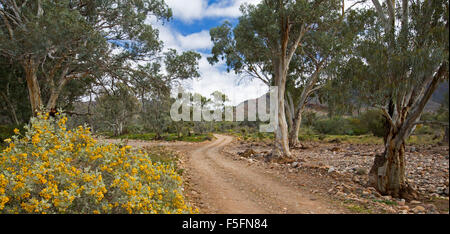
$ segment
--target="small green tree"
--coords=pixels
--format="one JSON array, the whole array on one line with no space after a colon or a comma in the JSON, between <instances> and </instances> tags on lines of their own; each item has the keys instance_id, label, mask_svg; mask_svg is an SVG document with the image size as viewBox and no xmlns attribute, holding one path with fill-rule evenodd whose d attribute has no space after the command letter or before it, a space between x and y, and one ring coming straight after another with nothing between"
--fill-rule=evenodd
<instances>
[{"instance_id":1,"label":"small green tree","mask_svg":"<svg viewBox=\"0 0 450 234\"><path fill-rule=\"evenodd\" d=\"M121 135L125 129L126 126L133 120L133 116L139 112L140 105L139 101L129 87L119 82L116 86L111 89L111 91L104 90L102 94L96 99L96 112L97 122L101 122L106 124L110 128L113 130L115 136Z\"/></svg>"}]
</instances>

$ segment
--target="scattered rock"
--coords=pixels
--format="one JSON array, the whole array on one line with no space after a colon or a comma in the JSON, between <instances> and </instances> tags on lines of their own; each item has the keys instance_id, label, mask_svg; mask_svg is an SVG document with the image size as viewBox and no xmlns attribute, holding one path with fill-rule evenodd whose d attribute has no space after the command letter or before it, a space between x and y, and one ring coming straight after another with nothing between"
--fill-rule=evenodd
<instances>
[{"instance_id":1,"label":"scattered rock","mask_svg":"<svg viewBox=\"0 0 450 234\"><path fill-rule=\"evenodd\" d=\"M342 141L340 139L336 138L334 139L333 139L327 142L332 143L341 143Z\"/></svg>"},{"instance_id":2,"label":"scattered rock","mask_svg":"<svg viewBox=\"0 0 450 234\"><path fill-rule=\"evenodd\" d=\"M330 149L330 151L335 152L340 151L340 148L338 147L334 147Z\"/></svg>"},{"instance_id":3,"label":"scattered rock","mask_svg":"<svg viewBox=\"0 0 450 234\"><path fill-rule=\"evenodd\" d=\"M301 145L300 148L301 149L303 150L310 149L310 147L305 145Z\"/></svg>"},{"instance_id":4,"label":"scattered rock","mask_svg":"<svg viewBox=\"0 0 450 234\"><path fill-rule=\"evenodd\" d=\"M347 195L344 193L339 191L335 194L340 197L344 197Z\"/></svg>"},{"instance_id":5,"label":"scattered rock","mask_svg":"<svg viewBox=\"0 0 450 234\"><path fill-rule=\"evenodd\" d=\"M355 168L355 173L358 175L366 175L367 173L367 169L359 167L357 168Z\"/></svg>"},{"instance_id":6,"label":"scattered rock","mask_svg":"<svg viewBox=\"0 0 450 234\"><path fill-rule=\"evenodd\" d=\"M247 158L252 156L256 154L256 152L252 149L247 149L243 152L238 153L240 156L245 157Z\"/></svg>"},{"instance_id":7,"label":"scattered rock","mask_svg":"<svg viewBox=\"0 0 450 234\"><path fill-rule=\"evenodd\" d=\"M434 204L428 204L424 206L426 207L425 208L431 212L431 213L435 213L438 209L437 208Z\"/></svg>"},{"instance_id":8,"label":"scattered rock","mask_svg":"<svg viewBox=\"0 0 450 234\"><path fill-rule=\"evenodd\" d=\"M368 187L368 171L372 166L374 161L373 157L377 154L383 154L383 149L379 145L359 144L357 145L344 143L338 144L323 143L309 143L309 149L302 150L303 147L293 150L293 160L289 162L279 162L275 160L267 161L269 167L273 168L280 167L300 173L304 170L315 176L322 176L327 175L325 179L334 181L332 187L324 190L331 194L365 204L369 204L373 209L382 209L388 213L389 208L394 208L394 213L413 213L413 208L417 206L423 207L425 211L420 208L415 209L415 212L422 213L442 213L440 202L435 211L434 207L417 200L425 200L434 197L444 200L448 200L449 188L449 173L448 146L408 146L405 158L408 162L405 169L407 182L411 185L413 189L419 193L418 197L403 200L390 197L384 197L372 187ZM253 149L261 153L271 148L265 142L264 145L259 145ZM238 145L239 149L235 149L233 153L235 156L240 150L241 152L251 148L246 145ZM389 201L393 201L397 204L393 206ZM273 164L274 162L278 162L280 166ZM255 159L255 154L250 158ZM416 200L411 202L410 199Z\"/></svg>"},{"instance_id":9,"label":"scattered rock","mask_svg":"<svg viewBox=\"0 0 450 234\"><path fill-rule=\"evenodd\" d=\"M426 209L422 206L417 206L411 210L413 211L413 212L417 214L417 213L421 213L426 211Z\"/></svg>"},{"instance_id":10,"label":"scattered rock","mask_svg":"<svg viewBox=\"0 0 450 234\"><path fill-rule=\"evenodd\" d=\"M416 200L412 200L410 203L414 205L421 204L421 202Z\"/></svg>"}]
</instances>

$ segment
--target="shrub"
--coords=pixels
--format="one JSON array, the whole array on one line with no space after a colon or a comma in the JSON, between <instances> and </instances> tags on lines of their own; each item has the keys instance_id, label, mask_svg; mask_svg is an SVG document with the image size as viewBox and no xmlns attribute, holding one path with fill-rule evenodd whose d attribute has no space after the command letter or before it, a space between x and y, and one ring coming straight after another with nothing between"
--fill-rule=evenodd
<instances>
[{"instance_id":1,"label":"shrub","mask_svg":"<svg viewBox=\"0 0 450 234\"><path fill-rule=\"evenodd\" d=\"M309 126L313 126L314 124L318 119L317 114L314 112L309 111L305 111L302 116L302 125Z\"/></svg>"},{"instance_id":2,"label":"shrub","mask_svg":"<svg viewBox=\"0 0 450 234\"><path fill-rule=\"evenodd\" d=\"M187 206L181 193L181 177L176 173L173 165L152 162L148 154L132 150L130 146L121 147L113 144L99 144L91 135L89 128L80 126L72 131L66 129L67 117L58 114L55 118L50 118L46 115L39 114L25 127L26 132L22 135L18 132L9 139L4 140L10 145L0 153L0 213L194 213L191 207Z\"/></svg>"},{"instance_id":3,"label":"shrub","mask_svg":"<svg viewBox=\"0 0 450 234\"><path fill-rule=\"evenodd\" d=\"M416 135L420 135L433 134L437 132L430 126L419 124L421 125L417 125L415 130L414 133Z\"/></svg>"},{"instance_id":4,"label":"shrub","mask_svg":"<svg viewBox=\"0 0 450 234\"><path fill-rule=\"evenodd\" d=\"M363 113L360 117L361 122L365 124L368 130L373 133L374 136L380 137L384 137L385 133L384 123L385 119L380 110L368 110L367 112Z\"/></svg>"},{"instance_id":5,"label":"shrub","mask_svg":"<svg viewBox=\"0 0 450 234\"><path fill-rule=\"evenodd\" d=\"M317 121L314 125L315 130L322 134L343 135L352 135L353 131L347 119L340 117L333 117L333 118L321 120Z\"/></svg>"},{"instance_id":6,"label":"shrub","mask_svg":"<svg viewBox=\"0 0 450 234\"><path fill-rule=\"evenodd\" d=\"M366 123L367 122L362 121L358 118L352 118L348 120L353 133L353 135L361 135L369 133L369 129Z\"/></svg>"}]
</instances>

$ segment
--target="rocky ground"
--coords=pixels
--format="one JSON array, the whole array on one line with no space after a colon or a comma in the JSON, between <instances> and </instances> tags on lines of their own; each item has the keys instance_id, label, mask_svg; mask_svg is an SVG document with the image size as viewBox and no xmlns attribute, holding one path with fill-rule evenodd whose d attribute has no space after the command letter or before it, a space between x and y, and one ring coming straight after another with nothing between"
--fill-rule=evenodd
<instances>
[{"instance_id":1,"label":"rocky ground","mask_svg":"<svg viewBox=\"0 0 450 234\"><path fill-rule=\"evenodd\" d=\"M223 151L236 160L244 161L257 167L277 169L277 173L283 174L288 179L295 181L297 176L301 174L303 178L310 176L309 181L296 181L299 186L307 184L315 188L311 192L321 196L331 196L338 200L350 210L355 213L400 213L404 214L425 213L449 213L449 146L408 146L406 154L407 169L407 180L420 194L419 200L408 201L380 195L375 189L367 186L368 174L376 154L382 153L383 149L382 145L356 145L344 143L332 142L323 143L313 142L304 143L303 147L293 150L294 160L285 162L268 162L265 157L270 151L271 143L240 141L236 140L236 142L225 147Z\"/></svg>"}]
</instances>

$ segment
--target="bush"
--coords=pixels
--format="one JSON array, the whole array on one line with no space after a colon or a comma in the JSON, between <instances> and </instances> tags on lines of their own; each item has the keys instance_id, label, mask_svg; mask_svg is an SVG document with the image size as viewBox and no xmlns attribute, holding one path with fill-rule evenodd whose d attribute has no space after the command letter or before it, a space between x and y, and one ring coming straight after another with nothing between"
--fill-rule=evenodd
<instances>
[{"instance_id":1,"label":"bush","mask_svg":"<svg viewBox=\"0 0 450 234\"><path fill-rule=\"evenodd\" d=\"M333 118L321 120L317 121L314 125L315 130L322 134L341 135L352 135L353 131L347 119L340 117L333 117Z\"/></svg>"},{"instance_id":2,"label":"bush","mask_svg":"<svg viewBox=\"0 0 450 234\"><path fill-rule=\"evenodd\" d=\"M0 213L194 213L191 207L187 206L181 193L181 177L176 173L173 165L152 162L148 154L132 150L130 146L121 147L113 144L106 145L97 143L92 137L89 128L80 126L72 131L65 130L67 118L63 115L48 119L48 115L39 115L31 120L30 125L25 127L26 132L22 135L16 131L16 135L5 141L10 145L0 153Z\"/></svg>"},{"instance_id":3,"label":"bush","mask_svg":"<svg viewBox=\"0 0 450 234\"><path fill-rule=\"evenodd\" d=\"M380 110L369 110L363 114L359 117L362 123L364 123L368 130L369 131L375 136L380 137L384 137L385 133L385 130L384 125L385 119Z\"/></svg>"},{"instance_id":4,"label":"bush","mask_svg":"<svg viewBox=\"0 0 450 234\"><path fill-rule=\"evenodd\" d=\"M302 125L309 126L313 126L314 124L318 119L317 114L314 112L309 111L305 111L302 115Z\"/></svg>"},{"instance_id":5,"label":"bush","mask_svg":"<svg viewBox=\"0 0 450 234\"><path fill-rule=\"evenodd\" d=\"M434 134L437 132L430 126L420 124L418 125L417 125L415 130L414 133L415 135L419 135Z\"/></svg>"},{"instance_id":6,"label":"bush","mask_svg":"<svg viewBox=\"0 0 450 234\"><path fill-rule=\"evenodd\" d=\"M368 127L366 123L367 122L362 121L358 118L352 118L348 120L353 133L353 135L361 135L366 134L370 132Z\"/></svg>"},{"instance_id":7,"label":"bush","mask_svg":"<svg viewBox=\"0 0 450 234\"><path fill-rule=\"evenodd\" d=\"M385 133L384 126L384 118L380 111L374 110L370 110L355 118L345 118L336 116L332 118L319 120L314 123L314 129L318 132L322 134L339 135L361 135L369 133L373 133L373 135L379 137L383 137Z\"/></svg>"}]
</instances>

